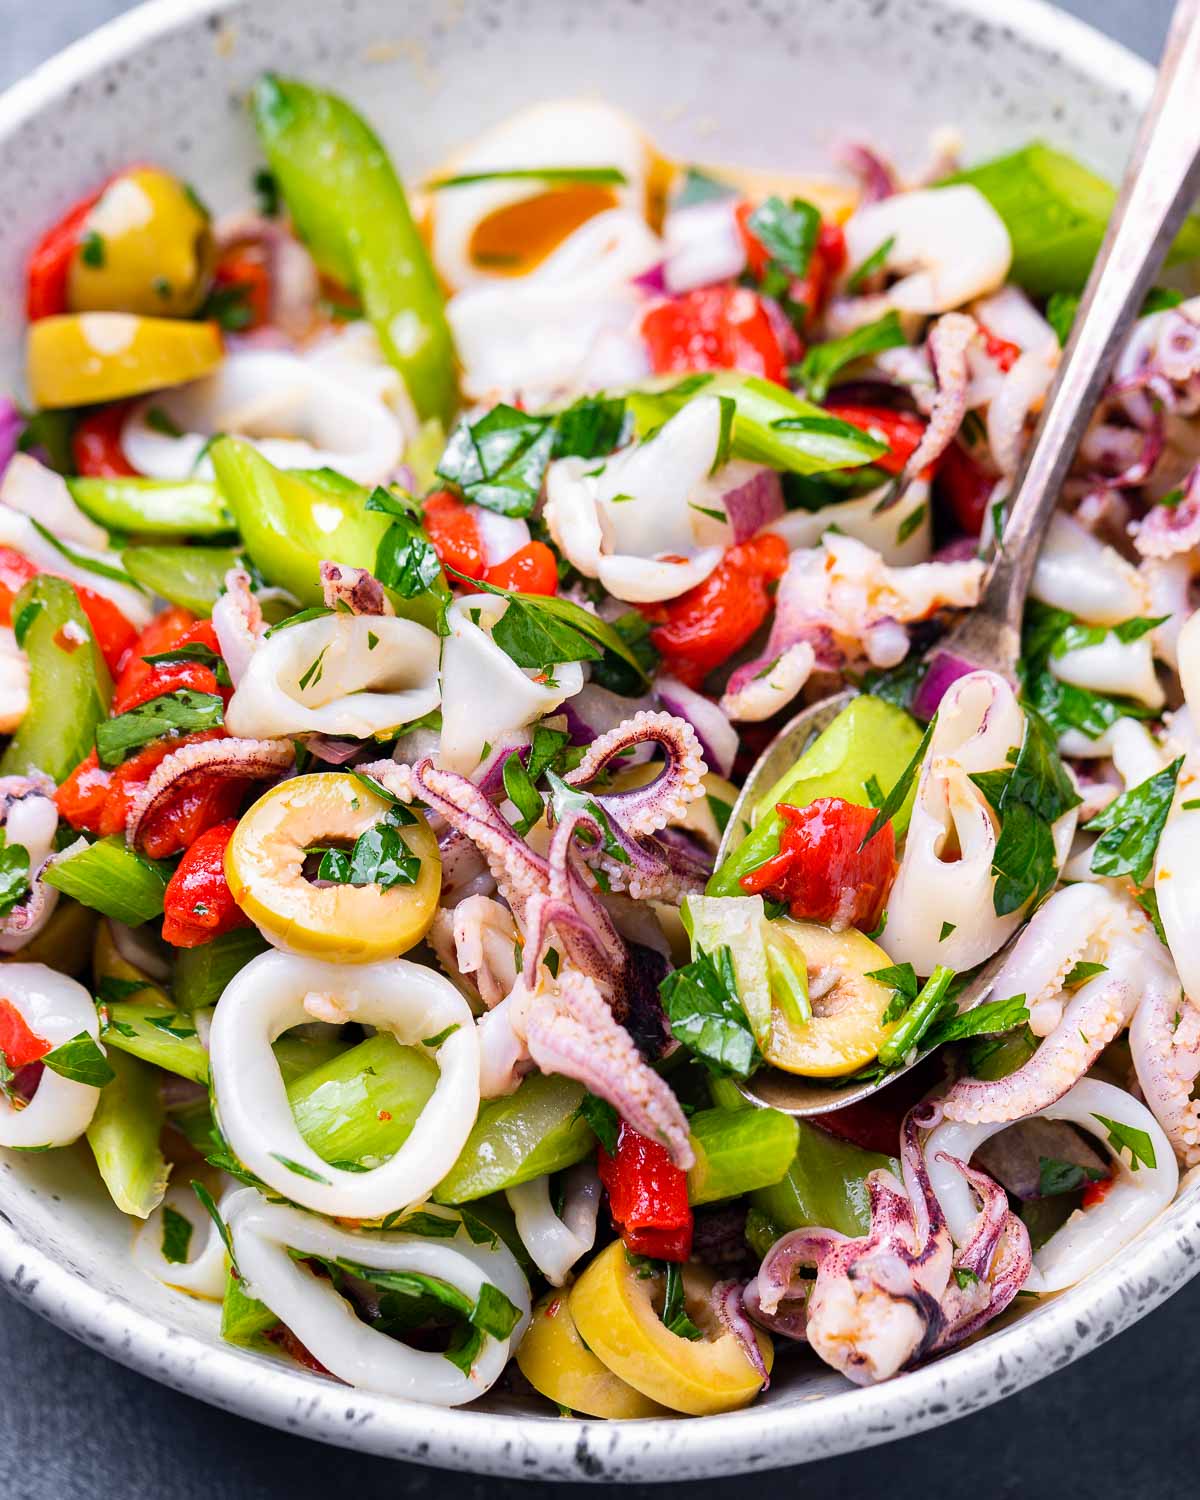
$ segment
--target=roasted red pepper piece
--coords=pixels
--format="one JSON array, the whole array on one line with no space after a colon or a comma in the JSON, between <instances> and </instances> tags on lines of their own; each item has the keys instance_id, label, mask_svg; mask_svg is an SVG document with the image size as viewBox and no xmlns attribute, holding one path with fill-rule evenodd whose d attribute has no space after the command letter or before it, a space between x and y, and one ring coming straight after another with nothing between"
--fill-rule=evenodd
<instances>
[{"instance_id":1,"label":"roasted red pepper piece","mask_svg":"<svg viewBox=\"0 0 1200 1500\"><path fill-rule=\"evenodd\" d=\"M822 309L833 281L845 265L847 255L844 232L838 224L823 219L805 276L793 278L789 291L792 301L805 307L808 321ZM747 270L756 281L762 281L772 258L750 228L749 221L757 206L747 201L740 204L736 211L736 218L747 257Z\"/></svg>"},{"instance_id":2,"label":"roasted red pepper piece","mask_svg":"<svg viewBox=\"0 0 1200 1500\"><path fill-rule=\"evenodd\" d=\"M776 807L786 824L780 839L780 852L741 878L740 885L749 894L763 894L787 902L792 917L842 929L854 925L869 933L877 928L896 870L894 834L890 820L860 849L876 815L874 810L836 797L824 797L799 808L782 802Z\"/></svg>"},{"instance_id":3,"label":"roasted red pepper piece","mask_svg":"<svg viewBox=\"0 0 1200 1500\"><path fill-rule=\"evenodd\" d=\"M72 452L77 473L84 476L103 478L135 477L140 473L125 457L119 438L132 402L119 402L98 408L81 418L71 436Z\"/></svg>"},{"instance_id":4,"label":"roasted red pepper piece","mask_svg":"<svg viewBox=\"0 0 1200 1500\"><path fill-rule=\"evenodd\" d=\"M214 270L213 293L217 295L224 293L236 311L227 325L236 332L248 331L268 324L271 320L271 280L264 247L247 241L232 247L221 256Z\"/></svg>"},{"instance_id":5,"label":"roasted red pepper piece","mask_svg":"<svg viewBox=\"0 0 1200 1500\"><path fill-rule=\"evenodd\" d=\"M248 778L216 777L184 792L161 811L143 822L138 834L138 848L153 858L166 858L192 846L207 829L236 816L251 783ZM169 748L179 748L180 742L174 742Z\"/></svg>"},{"instance_id":6,"label":"roasted red pepper piece","mask_svg":"<svg viewBox=\"0 0 1200 1500\"><path fill-rule=\"evenodd\" d=\"M66 312L69 273L72 259L80 242L85 221L104 190L105 184L76 203L36 244L27 264L27 287L26 304L27 318L32 321Z\"/></svg>"},{"instance_id":7,"label":"roasted red pepper piece","mask_svg":"<svg viewBox=\"0 0 1200 1500\"><path fill-rule=\"evenodd\" d=\"M1003 373L1007 373L1020 356L1021 350L1019 345L995 334L981 322L977 325L984 340L986 354L995 362Z\"/></svg>"},{"instance_id":8,"label":"roasted red pepper piece","mask_svg":"<svg viewBox=\"0 0 1200 1500\"><path fill-rule=\"evenodd\" d=\"M195 687L201 691L216 691L216 682L213 672L201 664L188 663L152 665L143 658L169 651L186 642L197 623L195 616L185 609L173 607L156 616L136 639L126 664L115 685L112 712L118 714L154 697L181 688ZM203 673L205 686L199 688L194 680L198 672ZM146 689L156 683L161 683L152 692ZM205 644L215 644L215 635Z\"/></svg>"},{"instance_id":9,"label":"roasted red pepper piece","mask_svg":"<svg viewBox=\"0 0 1200 1500\"><path fill-rule=\"evenodd\" d=\"M55 800L61 816L77 830L99 833L101 817L111 784L112 772L99 766L97 754L94 748L55 792Z\"/></svg>"},{"instance_id":10,"label":"roasted red pepper piece","mask_svg":"<svg viewBox=\"0 0 1200 1500\"><path fill-rule=\"evenodd\" d=\"M649 635L652 644L660 652L670 673L689 686L698 687L705 677L745 644L762 624L770 606L769 584L781 578L787 566L788 550L784 539L772 533L765 533L729 549L715 570L696 587L663 604L643 607L642 613L655 624Z\"/></svg>"},{"instance_id":11,"label":"roasted red pepper piece","mask_svg":"<svg viewBox=\"0 0 1200 1500\"><path fill-rule=\"evenodd\" d=\"M0 1054L14 1072L41 1059L52 1049L50 1043L34 1033L16 1007L8 1000L0 999Z\"/></svg>"},{"instance_id":12,"label":"roasted red pepper piece","mask_svg":"<svg viewBox=\"0 0 1200 1500\"><path fill-rule=\"evenodd\" d=\"M545 596L553 595L557 592L558 580L557 565L554 553L545 543L532 541L512 554L502 562L488 568L484 576L487 583L512 591Z\"/></svg>"},{"instance_id":13,"label":"roasted red pepper piece","mask_svg":"<svg viewBox=\"0 0 1200 1500\"><path fill-rule=\"evenodd\" d=\"M750 289L730 284L699 288L651 307L642 320L642 329L655 373L680 373L732 369L783 383L786 373L786 357L763 300Z\"/></svg>"},{"instance_id":14,"label":"roasted red pepper piece","mask_svg":"<svg viewBox=\"0 0 1200 1500\"><path fill-rule=\"evenodd\" d=\"M938 461L935 470L933 489L935 499L948 507L961 530L972 538L978 537L982 529L991 497L999 477L989 472L957 441L952 441Z\"/></svg>"},{"instance_id":15,"label":"roasted red pepper piece","mask_svg":"<svg viewBox=\"0 0 1200 1500\"><path fill-rule=\"evenodd\" d=\"M924 420L913 414L882 407L853 404L831 404L826 407L828 415L843 420L888 444L889 451L871 462L892 475L900 473L920 442L926 426Z\"/></svg>"},{"instance_id":16,"label":"roasted red pepper piece","mask_svg":"<svg viewBox=\"0 0 1200 1500\"><path fill-rule=\"evenodd\" d=\"M12 604L16 595L29 580L37 576L40 570L36 564L14 548L5 546L0 548L0 623L9 627L12 622Z\"/></svg>"},{"instance_id":17,"label":"roasted red pepper piece","mask_svg":"<svg viewBox=\"0 0 1200 1500\"><path fill-rule=\"evenodd\" d=\"M686 1261L691 1253L693 1219L687 1196L687 1174L672 1163L665 1148L621 1122L615 1159L600 1146L598 1150L598 1173L608 1194L612 1218L627 1249L636 1254L672 1261Z\"/></svg>"},{"instance_id":18,"label":"roasted red pepper piece","mask_svg":"<svg viewBox=\"0 0 1200 1500\"><path fill-rule=\"evenodd\" d=\"M233 929L250 925L250 920L234 901L224 873L225 849L237 826L237 820L230 818L209 828L187 849L169 882L164 895L164 918L162 934L165 941L177 947L195 947Z\"/></svg>"},{"instance_id":19,"label":"roasted red pepper piece","mask_svg":"<svg viewBox=\"0 0 1200 1500\"><path fill-rule=\"evenodd\" d=\"M439 490L423 501L423 526L443 565L475 580L485 576L484 550L475 519L465 504L449 492Z\"/></svg>"}]
</instances>

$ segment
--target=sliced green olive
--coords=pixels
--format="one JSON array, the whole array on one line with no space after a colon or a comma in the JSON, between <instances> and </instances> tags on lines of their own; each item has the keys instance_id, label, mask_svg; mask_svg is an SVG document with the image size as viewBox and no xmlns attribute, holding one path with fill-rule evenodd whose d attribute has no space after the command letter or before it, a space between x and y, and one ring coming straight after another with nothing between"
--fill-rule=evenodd
<instances>
[{"instance_id":1,"label":"sliced green olive","mask_svg":"<svg viewBox=\"0 0 1200 1500\"><path fill-rule=\"evenodd\" d=\"M137 167L123 173L110 182L86 218L69 271L67 304L72 312L115 311L153 316L186 317L196 313L207 292L216 255L208 216L180 180L154 167Z\"/></svg>"},{"instance_id":2,"label":"sliced green olive","mask_svg":"<svg viewBox=\"0 0 1200 1500\"><path fill-rule=\"evenodd\" d=\"M596 1357L583 1342L572 1317L566 1292L555 1290L546 1294L533 1309L530 1324L516 1353L516 1362L523 1375L540 1394L570 1410L605 1419L631 1419L670 1415L669 1411L623 1381Z\"/></svg>"},{"instance_id":3,"label":"sliced green olive","mask_svg":"<svg viewBox=\"0 0 1200 1500\"><path fill-rule=\"evenodd\" d=\"M883 1022L894 991L868 974L891 965L891 959L883 949L853 927L837 933L820 925L780 917L770 924L769 931L773 939L791 951L798 966L807 972L812 1018L800 1025L786 1019L778 1008L773 1009L771 1031L763 1050L768 1062L788 1072L815 1077L833 1077L848 1074L872 1061L897 1024Z\"/></svg>"},{"instance_id":4,"label":"sliced green olive","mask_svg":"<svg viewBox=\"0 0 1200 1500\"><path fill-rule=\"evenodd\" d=\"M695 1416L735 1410L749 1403L760 1390L762 1381L734 1335L722 1329L712 1308L711 1293L716 1277L695 1263L681 1267L686 1313L702 1334L695 1341L670 1332L661 1320L660 1311L665 1289L663 1275L644 1275L644 1268L631 1263L621 1242L615 1240L590 1263L570 1293L569 1308L578 1332L594 1355L623 1381L662 1405ZM773 1361L773 1347L766 1333L755 1332L768 1372Z\"/></svg>"}]
</instances>

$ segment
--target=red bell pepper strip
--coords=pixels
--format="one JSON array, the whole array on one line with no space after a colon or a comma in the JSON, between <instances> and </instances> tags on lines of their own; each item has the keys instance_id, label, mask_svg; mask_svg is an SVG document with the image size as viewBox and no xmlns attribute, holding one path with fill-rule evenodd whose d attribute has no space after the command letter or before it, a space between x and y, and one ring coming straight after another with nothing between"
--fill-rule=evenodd
<instances>
[{"instance_id":1,"label":"red bell pepper strip","mask_svg":"<svg viewBox=\"0 0 1200 1500\"><path fill-rule=\"evenodd\" d=\"M141 696L146 684L157 677L174 671L176 664L151 665L144 658L169 651L183 643L197 622L194 615L181 607L172 607L155 616L136 639L126 664L115 685L111 712L118 714L161 693L194 685L188 680L170 680L169 685ZM214 691L216 679L209 670L208 676L213 685L202 690ZM194 664L183 664L190 672Z\"/></svg>"},{"instance_id":2,"label":"red bell pepper strip","mask_svg":"<svg viewBox=\"0 0 1200 1500\"><path fill-rule=\"evenodd\" d=\"M72 453L77 473L84 476L103 478L137 477L139 472L126 458L121 445L121 432L132 403L118 402L95 409L80 419L73 432L71 441Z\"/></svg>"},{"instance_id":3,"label":"red bell pepper strip","mask_svg":"<svg viewBox=\"0 0 1200 1500\"><path fill-rule=\"evenodd\" d=\"M51 1044L33 1032L17 1008L8 1000L0 998L0 1054L11 1070L16 1071L41 1059L51 1050Z\"/></svg>"},{"instance_id":4,"label":"red bell pepper strip","mask_svg":"<svg viewBox=\"0 0 1200 1500\"><path fill-rule=\"evenodd\" d=\"M173 946L189 948L205 943L230 930L250 925L250 920L235 903L224 873L225 849L237 826L237 819L229 819L206 829L186 851L170 880L164 894L164 918L162 934L165 941Z\"/></svg>"},{"instance_id":5,"label":"red bell pepper strip","mask_svg":"<svg viewBox=\"0 0 1200 1500\"><path fill-rule=\"evenodd\" d=\"M935 466L933 490L935 500L948 507L958 527L971 538L978 537L982 529L991 497L999 477L989 472L957 441L952 441Z\"/></svg>"},{"instance_id":6,"label":"red bell pepper strip","mask_svg":"<svg viewBox=\"0 0 1200 1500\"><path fill-rule=\"evenodd\" d=\"M26 304L27 318L32 321L66 312L69 273L72 259L82 237L84 224L103 191L105 184L76 203L36 244L27 264L27 287Z\"/></svg>"},{"instance_id":7,"label":"red bell pepper strip","mask_svg":"<svg viewBox=\"0 0 1200 1500\"><path fill-rule=\"evenodd\" d=\"M882 407L853 404L829 404L825 408L829 416L837 418L870 433L873 437L888 444L889 452L873 460L876 466L892 474L899 474L919 444L924 433L926 424L923 419L913 414Z\"/></svg>"},{"instance_id":8,"label":"red bell pepper strip","mask_svg":"<svg viewBox=\"0 0 1200 1500\"><path fill-rule=\"evenodd\" d=\"M748 288L728 284L700 288L658 303L646 313L641 324L654 371L659 374L733 369L781 383L786 379L786 362L784 350L762 298Z\"/></svg>"},{"instance_id":9,"label":"red bell pepper strip","mask_svg":"<svg viewBox=\"0 0 1200 1500\"><path fill-rule=\"evenodd\" d=\"M869 933L877 928L896 870L894 832L890 820L860 849L876 815L874 810L836 797L822 797L801 808L780 802L776 810L785 819L779 853L742 877L739 884L749 895L761 894L787 902L792 917L831 926L838 930L854 925Z\"/></svg>"},{"instance_id":10,"label":"red bell pepper strip","mask_svg":"<svg viewBox=\"0 0 1200 1500\"><path fill-rule=\"evenodd\" d=\"M765 533L728 549L715 570L701 583L673 600L643 608L642 613L655 624L649 637L671 674L693 688L749 640L765 619L771 603L767 585L780 579L787 567L788 549L783 539L773 533Z\"/></svg>"},{"instance_id":11,"label":"red bell pepper strip","mask_svg":"<svg viewBox=\"0 0 1200 1500\"><path fill-rule=\"evenodd\" d=\"M235 818L252 783L249 778L214 778L184 792L159 813L144 821L138 835L138 847L153 858L163 859L189 848L211 827ZM176 741L169 748L178 748L183 741ZM194 741L199 736L187 737Z\"/></svg>"},{"instance_id":12,"label":"red bell pepper strip","mask_svg":"<svg viewBox=\"0 0 1200 1500\"><path fill-rule=\"evenodd\" d=\"M611 1158L602 1146L598 1149L598 1174L608 1194L611 1215L626 1247L633 1253L670 1261L686 1261L690 1255L694 1220L687 1200L687 1174L671 1162L664 1146L640 1134L622 1121L619 1131L616 1156Z\"/></svg>"}]
</instances>

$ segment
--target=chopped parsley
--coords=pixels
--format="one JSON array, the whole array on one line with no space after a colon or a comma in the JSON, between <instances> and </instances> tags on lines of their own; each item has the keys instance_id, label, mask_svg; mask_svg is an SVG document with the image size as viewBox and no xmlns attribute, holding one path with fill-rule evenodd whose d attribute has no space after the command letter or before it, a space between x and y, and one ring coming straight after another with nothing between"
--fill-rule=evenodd
<instances>
[{"instance_id":1,"label":"chopped parsley","mask_svg":"<svg viewBox=\"0 0 1200 1500\"><path fill-rule=\"evenodd\" d=\"M722 945L713 956L699 948L692 962L668 975L660 982L659 991L673 1035L704 1067L717 1076L748 1077L761 1060L750 1024L738 997L737 982L729 947Z\"/></svg>"}]
</instances>

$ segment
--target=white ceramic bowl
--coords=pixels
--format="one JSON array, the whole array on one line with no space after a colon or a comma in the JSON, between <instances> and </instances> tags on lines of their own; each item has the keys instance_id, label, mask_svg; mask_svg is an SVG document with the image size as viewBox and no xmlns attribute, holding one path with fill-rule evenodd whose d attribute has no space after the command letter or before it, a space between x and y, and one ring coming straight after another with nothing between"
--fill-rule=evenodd
<instances>
[{"instance_id":1,"label":"white ceramic bowl","mask_svg":"<svg viewBox=\"0 0 1200 1500\"><path fill-rule=\"evenodd\" d=\"M194 180L217 208L246 201L256 151L241 99L263 67L304 75L348 93L377 124L406 172L429 169L447 149L529 100L572 92L600 94L631 110L666 149L688 158L820 169L837 139L863 137L910 166L922 162L931 128L957 125L972 159L1043 136L1117 176L1151 75L1145 63L1038 0L653 0L165 0L155 0L62 54L0 100L0 389L19 384L22 261L36 235L78 194L121 163L150 157ZM770 1395L747 1411L714 1418L617 1424L558 1419L511 1400L491 1398L468 1410L445 1411L364 1394L221 1344L215 1309L157 1287L131 1265L129 1224L110 1207L82 1149L39 1155L0 1152L0 1277L15 1296L91 1346L211 1404L322 1440L449 1467L540 1479L681 1480L789 1465L909 1434L984 1406L1066 1365L1148 1312L1200 1270L1200 1184L1193 1182L1164 1216L1107 1268L942 1360L881 1387L860 1391L804 1355L782 1359Z\"/></svg>"}]
</instances>

